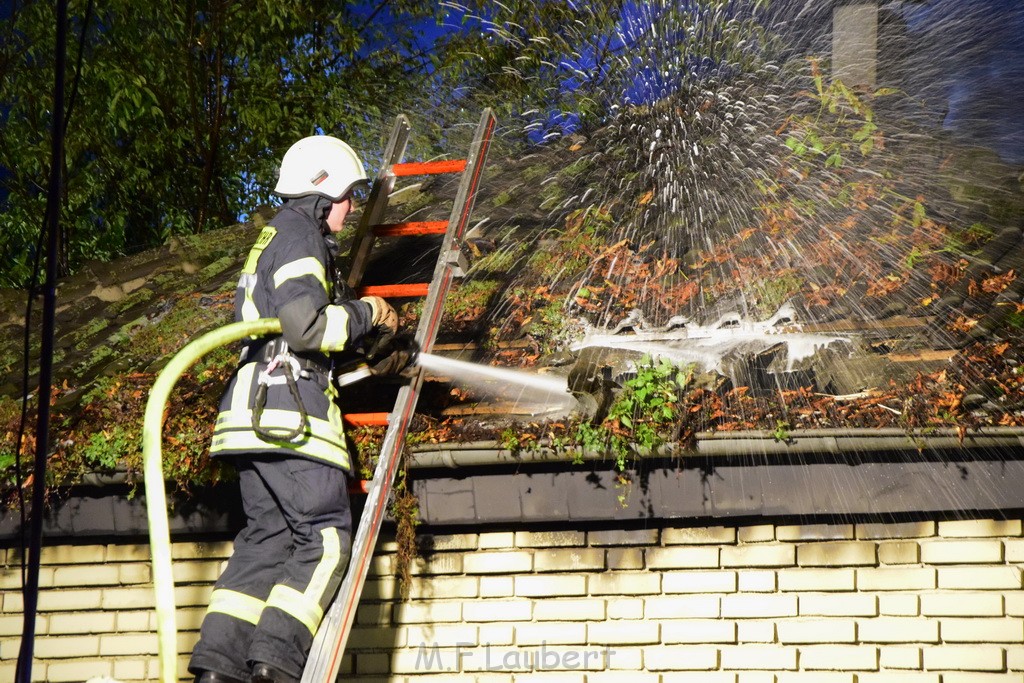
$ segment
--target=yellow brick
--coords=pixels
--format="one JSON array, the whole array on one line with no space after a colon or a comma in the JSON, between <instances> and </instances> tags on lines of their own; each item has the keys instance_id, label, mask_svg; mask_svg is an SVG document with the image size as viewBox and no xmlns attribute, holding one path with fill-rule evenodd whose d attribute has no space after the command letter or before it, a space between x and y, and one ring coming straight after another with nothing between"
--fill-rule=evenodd
<instances>
[{"instance_id":1,"label":"yellow brick","mask_svg":"<svg viewBox=\"0 0 1024 683\"><path fill-rule=\"evenodd\" d=\"M808 525L781 526L776 529L776 538L781 541L842 540L854 539L854 526L849 524L838 525L822 524Z\"/></svg>"},{"instance_id":2,"label":"yellow brick","mask_svg":"<svg viewBox=\"0 0 1024 683\"><path fill-rule=\"evenodd\" d=\"M118 568L116 564L92 565L65 566L57 567L53 572L53 585L59 587L72 586L76 587L89 586L117 586L120 582L118 578Z\"/></svg>"},{"instance_id":3,"label":"yellow brick","mask_svg":"<svg viewBox=\"0 0 1024 683\"><path fill-rule=\"evenodd\" d=\"M105 634L99 638L100 654L105 657L147 654L156 654L158 650L158 643L156 634Z\"/></svg>"},{"instance_id":4,"label":"yellow brick","mask_svg":"<svg viewBox=\"0 0 1024 683\"><path fill-rule=\"evenodd\" d=\"M515 547L523 548L530 547L554 547L581 546L585 545L585 533L576 531L543 531L535 532L521 531L514 534Z\"/></svg>"},{"instance_id":5,"label":"yellow brick","mask_svg":"<svg viewBox=\"0 0 1024 683\"><path fill-rule=\"evenodd\" d=\"M775 673L754 671L746 671L737 673L737 679L738 683L776 683L777 679Z\"/></svg>"},{"instance_id":6,"label":"yellow brick","mask_svg":"<svg viewBox=\"0 0 1024 683\"><path fill-rule=\"evenodd\" d=\"M464 563L466 574L529 572L532 567L532 554L524 551L511 551L509 552L496 552L474 553L466 555Z\"/></svg>"},{"instance_id":7,"label":"yellow brick","mask_svg":"<svg viewBox=\"0 0 1024 683\"><path fill-rule=\"evenodd\" d=\"M587 594L587 577L580 575L531 575L515 577L515 595L529 597L539 597L582 596Z\"/></svg>"},{"instance_id":8,"label":"yellow brick","mask_svg":"<svg viewBox=\"0 0 1024 683\"><path fill-rule=\"evenodd\" d=\"M0 616L0 637L19 635L23 632L24 617L21 613L16 615L8 615ZM41 619L37 614L37 632L42 633L47 632L47 629L41 628Z\"/></svg>"},{"instance_id":9,"label":"yellow brick","mask_svg":"<svg viewBox=\"0 0 1024 683\"><path fill-rule=\"evenodd\" d=\"M855 538L869 540L898 539L904 539L930 537L936 535L936 523L931 521L925 522L893 523L877 523L857 524L855 530Z\"/></svg>"},{"instance_id":10,"label":"yellow brick","mask_svg":"<svg viewBox=\"0 0 1024 683\"><path fill-rule=\"evenodd\" d=\"M512 645L514 642L514 625L511 623L484 623L479 625L478 631L480 644L484 646L501 646Z\"/></svg>"},{"instance_id":11,"label":"yellow brick","mask_svg":"<svg viewBox=\"0 0 1024 683\"><path fill-rule=\"evenodd\" d=\"M407 638L408 628L392 629L377 627L359 627L351 630L347 646L353 651L365 650L391 649L406 646L414 647L425 641L429 645L448 645L433 637L413 639Z\"/></svg>"},{"instance_id":12,"label":"yellow brick","mask_svg":"<svg viewBox=\"0 0 1024 683\"><path fill-rule=\"evenodd\" d=\"M884 669L897 669L916 670L922 668L922 652L921 648L915 647L883 647L880 651L879 665Z\"/></svg>"},{"instance_id":13,"label":"yellow brick","mask_svg":"<svg viewBox=\"0 0 1024 683\"><path fill-rule=\"evenodd\" d=\"M728 544L735 543L737 535L736 529L725 527L695 527L691 528L683 528L663 529L662 534L662 541L667 545L702 544Z\"/></svg>"},{"instance_id":14,"label":"yellow brick","mask_svg":"<svg viewBox=\"0 0 1024 683\"><path fill-rule=\"evenodd\" d=\"M917 590L931 589L936 587L937 570L929 567L923 568L866 568L857 570L857 585L859 591Z\"/></svg>"},{"instance_id":15,"label":"yellow brick","mask_svg":"<svg viewBox=\"0 0 1024 683\"><path fill-rule=\"evenodd\" d=\"M673 619L711 617L719 617L721 613L721 598L711 595L694 595L690 596L668 597L653 597L645 600L645 617L649 619Z\"/></svg>"},{"instance_id":16,"label":"yellow brick","mask_svg":"<svg viewBox=\"0 0 1024 683\"><path fill-rule=\"evenodd\" d=\"M1022 585L1021 567L1009 566L992 566L994 567L948 568L939 568L938 573L938 587L948 589L1020 589Z\"/></svg>"},{"instance_id":17,"label":"yellow brick","mask_svg":"<svg viewBox=\"0 0 1024 683\"><path fill-rule=\"evenodd\" d=\"M777 639L776 634L776 624L774 620L763 620L745 619L737 622L737 639L739 643L775 643Z\"/></svg>"},{"instance_id":18,"label":"yellow brick","mask_svg":"<svg viewBox=\"0 0 1024 683\"><path fill-rule=\"evenodd\" d=\"M65 611L94 610L101 606L104 591L100 589L85 589L81 590L51 590L39 592L38 609L43 612L58 611L67 612ZM5 612L7 609L9 595L5 595L4 606ZM152 596L152 588L147 592Z\"/></svg>"},{"instance_id":19,"label":"yellow brick","mask_svg":"<svg viewBox=\"0 0 1024 683\"><path fill-rule=\"evenodd\" d=\"M122 564L118 566L118 580L122 585L141 584L147 584L151 582L151 569L149 565L137 564Z\"/></svg>"},{"instance_id":20,"label":"yellow brick","mask_svg":"<svg viewBox=\"0 0 1024 683\"><path fill-rule=\"evenodd\" d=\"M91 612L89 613L62 613L54 614L49 617L48 634L53 635L72 634L109 633L115 630L116 615L111 612Z\"/></svg>"},{"instance_id":21,"label":"yellow brick","mask_svg":"<svg viewBox=\"0 0 1024 683\"><path fill-rule=\"evenodd\" d=\"M880 543L878 547L878 559L881 564L915 564L920 562L920 547L917 542L909 541L890 541Z\"/></svg>"},{"instance_id":22,"label":"yellow brick","mask_svg":"<svg viewBox=\"0 0 1024 683\"><path fill-rule=\"evenodd\" d=\"M613 621L590 623L587 629L588 642L592 644L610 645L625 644L651 644L658 643L660 639L660 630L658 622L648 621L635 621L631 622Z\"/></svg>"},{"instance_id":23,"label":"yellow brick","mask_svg":"<svg viewBox=\"0 0 1024 683\"><path fill-rule=\"evenodd\" d=\"M488 533L480 533L478 541L478 548L483 549L510 548L514 547L515 539L514 532L490 532Z\"/></svg>"},{"instance_id":24,"label":"yellow brick","mask_svg":"<svg viewBox=\"0 0 1024 683\"><path fill-rule=\"evenodd\" d=\"M364 625L383 625L390 624L393 611L393 606L389 604L379 603L367 603L369 604L359 605L356 609L355 624ZM458 617L451 619L440 619L437 621L457 621Z\"/></svg>"},{"instance_id":25,"label":"yellow brick","mask_svg":"<svg viewBox=\"0 0 1024 683\"><path fill-rule=\"evenodd\" d=\"M750 617L770 617L797 616L797 596L784 594L760 595L735 594L722 596L722 616L743 618Z\"/></svg>"},{"instance_id":26,"label":"yellow brick","mask_svg":"<svg viewBox=\"0 0 1024 683\"><path fill-rule=\"evenodd\" d=\"M938 535L945 537L985 537L1020 536L1022 532L1022 525L1020 520L959 520L938 522Z\"/></svg>"},{"instance_id":27,"label":"yellow brick","mask_svg":"<svg viewBox=\"0 0 1024 683\"><path fill-rule=\"evenodd\" d=\"M400 603L394 607L394 620L396 624L447 622L460 621L462 617L461 602L417 602L409 601Z\"/></svg>"},{"instance_id":28,"label":"yellow brick","mask_svg":"<svg viewBox=\"0 0 1024 683\"><path fill-rule=\"evenodd\" d=\"M863 619L858 624L858 636L860 641L866 643L934 643L939 641L939 622L934 620L906 617L880 617L873 619Z\"/></svg>"},{"instance_id":29,"label":"yellow brick","mask_svg":"<svg viewBox=\"0 0 1024 683\"><path fill-rule=\"evenodd\" d=\"M534 569L538 572L577 571L596 570L605 570L605 553L604 549L582 548L567 548L554 550L537 550L534 556Z\"/></svg>"},{"instance_id":30,"label":"yellow brick","mask_svg":"<svg viewBox=\"0 0 1024 683\"><path fill-rule=\"evenodd\" d=\"M587 674L586 679L587 683L668 683L668 679L656 673L645 673L637 671L605 671L601 672L591 672ZM727 679L701 678L706 683L735 683L734 678ZM673 682L683 683L684 679L672 679Z\"/></svg>"},{"instance_id":31,"label":"yellow brick","mask_svg":"<svg viewBox=\"0 0 1024 683\"><path fill-rule=\"evenodd\" d=\"M646 669L650 671L707 670L713 670L719 668L719 650L713 647L683 646L646 647L643 652L643 659Z\"/></svg>"},{"instance_id":32,"label":"yellow brick","mask_svg":"<svg viewBox=\"0 0 1024 683\"><path fill-rule=\"evenodd\" d=\"M661 674L661 683L737 683L737 674L733 672L666 672ZM597 679L593 679L595 674L591 674L588 678L588 683L592 680L597 683Z\"/></svg>"},{"instance_id":33,"label":"yellow brick","mask_svg":"<svg viewBox=\"0 0 1024 683\"><path fill-rule=\"evenodd\" d=\"M724 646L721 650L721 668L727 670L734 669L764 670L781 671L797 669L797 648L788 647L753 645L742 645L738 646Z\"/></svg>"},{"instance_id":34,"label":"yellow brick","mask_svg":"<svg viewBox=\"0 0 1024 683\"><path fill-rule=\"evenodd\" d=\"M547 644L587 644L587 625L581 622L547 622L545 623L521 624L515 625L515 643L519 646L525 646Z\"/></svg>"},{"instance_id":35,"label":"yellow brick","mask_svg":"<svg viewBox=\"0 0 1024 683\"><path fill-rule=\"evenodd\" d=\"M826 643L852 643L856 641L856 623L851 620L828 619L796 620L782 620L777 623L777 630L779 642L783 644Z\"/></svg>"},{"instance_id":36,"label":"yellow brick","mask_svg":"<svg viewBox=\"0 0 1024 683\"><path fill-rule=\"evenodd\" d=\"M1024 674L1018 673L996 674L998 673L944 673L942 679L944 683L1024 683Z\"/></svg>"},{"instance_id":37,"label":"yellow brick","mask_svg":"<svg viewBox=\"0 0 1024 683\"><path fill-rule=\"evenodd\" d=\"M768 570L738 571L738 590L741 592L775 592L776 588L776 572Z\"/></svg>"},{"instance_id":38,"label":"yellow brick","mask_svg":"<svg viewBox=\"0 0 1024 683\"><path fill-rule=\"evenodd\" d=\"M513 597L515 590L515 585L513 577L495 576L484 576L480 578L479 588L481 597Z\"/></svg>"},{"instance_id":39,"label":"yellow brick","mask_svg":"<svg viewBox=\"0 0 1024 683\"><path fill-rule=\"evenodd\" d=\"M100 639L94 636L74 636L52 637L47 636L35 639L34 648L34 653L37 658L44 659L64 659L76 657L83 657L98 656L100 652Z\"/></svg>"},{"instance_id":40,"label":"yellow brick","mask_svg":"<svg viewBox=\"0 0 1024 683\"><path fill-rule=\"evenodd\" d=\"M662 641L667 644L683 644L718 643L735 644L737 640L737 629L736 622L717 619L688 619L686 620L676 620L663 622L661 626Z\"/></svg>"},{"instance_id":41,"label":"yellow brick","mask_svg":"<svg viewBox=\"0 0 1024 683\"><path fill-rule=\"evenodd\" d=\"M644 604L642 599L638 598L614 598L608 601L608 618L617 620L624 619L642 619L644 614Z\"/></svg>"},{"instance_id":42,"label":"yellow brick","mask_svg":"<svg viewBox=\"0 0 1024 683\"><path fill-rule=\"evenodd\" d=\"M183 561L173 562L172 569L172 574L176 583L188 583L211 582L216 581L221 572L221 565L220 561L195 561L191 562Z\"/></svg>"},{"instance_id":43,"label":"yellow brick","mask_svg":"<svg viewBox=\"0 0 1024 683\"><path fill-rule=\"evenodd\" d=\"M430 552L442 552L465 551L477 549L479 539L477 534L435 535L418 535L421 547Z\"/></svg>"},{"instance_id":44,"label":"yellow brick","mask_svg":"<svg viewBox=\"0 0 1024 683\"><path fill-rule=\"evenodd\" d=\"M481 600L474 602L463 603L463 619L468 622L509 621L529 621L532 616L532 602L520 600Z\"/></svg>"},{"instance_id":45,"label":"yellow brick","mask_svg":"<svg viewBox=\"0 0 1024 683\"><path fill-rule=\"evenodd\" d=\"M784 591L853 591L855 586L855 570L846 568L807 569L798 568L794 569L783 569L777 572L779 590Z\"/></svg>"},{"instance_id":46,"label":"yellow brick","mask_svg":"<svg viewBox=\"0 0 1024 683\"><path fill-rule=\"evenodd\" d=\"M396 674L411 673L419 674L438 673L448 671L460 671L466 664L467 659L474 657L478 654L475 650L435 647L431 644L420 645L413 648L396 650L391 653L390 670Z\"/></svg>"},{"instance_id":47,"label":"yellow brick","mask_svg":"<svg viewBox=\"0 0 1024 683\"><path fill-rule=\"evenodd\" d=\"M589 544L596 546L606 546L653 545L658 542L658 529L607 529L586 532Z\"/></svg>"},{"instance_id":48,"label":"yellow brick","mask_svg":"<svg viewBox=\"0 0 1024 683\"><path fill-rule=\"evenodd\" d=\"M889 616L916 616L920 614L920 600L919 596L911 594L887 593L878 596L879 602L879 614Z\"/></svg>"},{"instance_id":49,"label":"yellow brick","mask_svg":"<svg viewBox=\"0 0 1024 683\"><path fill-rule=\"evenodd\" d=\"M836 541L797 545L797 562L800 566L817 567L867 566L874 566L877 562L877 553L876 546L873 542L865 541Z\"/></svg>"},{"instance_id":50,"label":"yellow brick","mask_svg":"<svg viewBox=\"0 0 1024 683\"><path fill-rule=\"evenodd\" d=\"M118 632L130 631L156 630L157 626L156 612L118 612ZM177 609L177 624L179 629L198 631L205 616L206 608Z\"/></svg>"},{"instance_id":51,"label":"yellow brick","mask_svg":"<svg viewBox=\"0 0 1024 683\"><path fill-rule=\"evenodd\" d=\"M476 625L458 624L420 624L405 627L401 629L401 637L390 646L404 646L415 647L424 642L432 644L436 643L446 647L465 646L474 646L478 644L479 629ZM375 629L386 637L390 629ZM388 647L386 640L382 640L384 647Z\"/></svg>"},{"instance_id":52,"label":"yellow brick","mask_svg":"<svg viewBox=\"0 0 1024 683\"><path fill-rule=\"evenodd\" d=\"M775 539L775 527L772 525L758 525L754 526L741 527L737 531L737 541L741 543L755 543L771 541Z\"/></svg>"},{"instance_id":53,"label":"yellow brick","mask_svg":"<svg viewBox=\"0 0 1024 683\"><path fill-rule=\"evenodd\" d=\"M229 541L214 543L199 543L189 542L173 543L171 550L173 560L223 560L229 558L233 551L233 543Z\"/></svg>"},{"instance_id":54,"label":"yellow brick","mask_svg":"<svg viewBox=\"0 0 1024 683\"><path fill-rule=\"evenodd\" d=\"M940 674L922 673L898 672L882 672L880 673L864 673L858 675L858 683L940 683Z\"/></svg>"},{"instance_id":55,"label":"yellow brick","mask_svg":"<svg viewBox=\"0 0 1024 683\"><path fill-rule=\"evenodd\" d=\"M850 673L828 672L817 671L812 673L808 672L779 672L776 677L776 683L855 683L856 679L854 675Z\"/></svg>"},{"instance_id":56,"label":"yellow brick","mask_svg":"<svg viewBox=\"0 0 1024 683\"><path fill-rule=\"evenodd\" d=\"M969 619L955 618L941 619L940 626L940 636L944 642L988 643L1024 643L1024 620L1011 618L997 619L973 618Z\"/></svg>"},{"instance_id":57,"label":"yellow brick","mask_svg":"<svg viewBox=\"0 0 1024 683\"><path fill-rule=\"evenodd\" d=\"M728 593L736 591L738 581L736 571L680 571L678 572L664 572L662 580L663 592L667 594L678 593Z\"/></svg>"},{"instance_id":58,"label":"yellow brick","mask_svg":"<svg viewBox=\"0 0 1024 683\"><path fill-rule=\"evenodd\" d=\"M1005 558L1008 563L1024 563L1024 540L1018 539L1004 541L1004 546Z\"/></svg>"},{"instance_id":59,"label":"yellow brick","mask_svg":"<svg viewBox=\"0 0 1024 683\"><path fill-rule=\"evenodd\" d=\"M433 578L413 578L410 584L409 595L410 599L429 599L433 600L449 598L457 598L476 597L479 593L479 583L476 577L449 577L445 576ZM386 599L393 599L396 594L396 581L375 583L391 585L389 590L386 585L379 586L382 591L386 590L387 594L380 597ZM371 584L368 580L367 585Z\"/></svg>"},{"instance_id":60,"label":"yellow brick","mask_svg":"<svg viewBox=\"0 0 1024 683\"><path fill-rule=\"evenodd\" d=\"M1024 593L1019 591L1015 591L1010 593L1006 593L1003 597L1005 602L1005 614L1008 616L1024 616Z\"/></svg>"},{"instance_id":61,"label":"yellow brick","mask_svg":"<svg viewBox=\"0 0 1024 683\"><path fill-rule=\"evenodd\" d=\"M645 555L646 566L653 569L690 568L715 568L719 566L719 551L718 547L702 546L683 546L679 547L647 548Z\"/></svg>"},{"instance_id":62,"label":"yellow brick","mask_svg":"<svg viewBox=\"0 0 1024 683\"><path fill-rule=\"evenodd\" d=\"M106 546L98 545L65 545L57 546L41 547L40 565L89 564L100 565L104 562Z\"/></svg>"},{"instance_id":63,"label":"yellow brick","mask_svg":"<svg viewBox=\"0 0 1024 683\"><path fill-rule=\"evenodd\" d=\"M644 568L644 550L641 548L608 548L606 551L606 564L608 569L615 570L619 570L640 569Z\"/></svg>"},{"instance_id":64,"label":"yellow brick","mask_svg":"<svg viewBox=\"0 0 1024 683\"><path fill-rule=\"evenodd\" d=\"M22 579L21 572L19 567L14 567L5 570L0 578L0 590L20 590L22 585ZM44 567L39 569L39 584L40 588L48 588L54 586L54 580L55 568Z\"/></svg>"},{"instance_id":65,"label":"yellow brick","mask_svg":"<svg viewBox=\"0 0 1024 683\"><path fill-rule=\"evenodd\" d=\"M796 564L796 546L792 545L770 544L760 545L726 546L721 549L721 567L779 567L792 566Z\"/></svg>"},{"instance_id":66,"label":"yellow brick","mask_svg":"<svg viewBox=\"0 0 1024 683\"><path fill-rule=\"evenodd\" d=\"M878 649L862 645L814 645L800 648L800 669L823 671L877 671L879 666Z\"/></svg>"},{"instance_id":67,"label":"yellow brick","mask_svg":"<svg viewBox=\"0 0 1024 683\"><path fill-rule=\"evenodd\" d=\"M390 667L390 654L358 654L355 658L355 672L358 674L385 674L389 673Z\"/></svg>"},{"instance_id":68,"label":"yellow brick","mask_svg":"<svg viewBox=\"0 0 1024 683\"><path fill-rule=\"evenodd\" d=\"M925 670L974 671L1000 671L1004 669L1004 652L1002 648L981 646L960 646L944 645L940 647L925 648L923 652Z\"/></svg>"},{"instance_id":69,"label":"yellow brick","mask_svg":"<svg viewBox=\"0 0 1024 683\"><path fill-rule=\"evenodd\" d=\"M983 564L1001 562L1003 558L1003 550L1002 543L997 540L972 540L958 541L936 540L921 543L921 562L928 564L965 564L972 563Z\"/></svg>"},{"instance_id":70,"label":"yellow brick","mask_svg":"<svg viewBox=\"0 0 1024 683\"><path fill-rule=\"evenodd\" d=\"M661 577L658 573L635 572L611 572L609 573L593 574L588 577L589 588L592 595L635 595L652 594L661 592Z\"/></svg>"},{"instance_id":71,"label":"yellow brick","mask_svg":"<svg viewBox=\"0 0 1024 683\"><path fill-rule=\"evenodd\" d=\"M1003 616L1003 596L996 593L958 591L950 593L934 593L921 595L921 614L928 616Z\"/></svg>"},{"instance_id":72,"label":"yellow brick","mask_svg":"<svg viewBox=\"0 0 1024 683\"><path fill-rule=\"evenodd\" d=\"M138 680L146 679L146 664L144 661L128 660L115 660L113 663L113 676L117 681Z\"/></svg>"},{"instance_id":73,"label":"yellow brick","mask_svg":"<svg viewBox=\"0 0 1024 683\"><path fill-rule=\"evenodd\" d=\"M606 604L604 600L592 599L553 599L549 600L538 601L535 606L535 619L544 621L555 620L570 620L574 621L601 620L606 619Z\"/></svg>"},{"instance_id":74,"label":"yellow brick","mask_svg":"<svg viewBox=\"0 0 1024 683\"><path fill-rule=\"evenodd\" d=\"M143 544L112 544L106 546L105 558L106 562L150 562L151 559L150 546Z\"/></svg>"},{"instance_id":75,"label":"yellow brick","mask_svg":"<svg viewBox=\"0 0 1024 683\"><path fill-rule=\"evenodd\" d=\"M95 677L109 677L113 671L112 662L99 660L76 660L67 662L57 662L48 664L46 668L46 680L52 683L60 683L74 681L81 681Z\"/></svg>"}]
</instances>

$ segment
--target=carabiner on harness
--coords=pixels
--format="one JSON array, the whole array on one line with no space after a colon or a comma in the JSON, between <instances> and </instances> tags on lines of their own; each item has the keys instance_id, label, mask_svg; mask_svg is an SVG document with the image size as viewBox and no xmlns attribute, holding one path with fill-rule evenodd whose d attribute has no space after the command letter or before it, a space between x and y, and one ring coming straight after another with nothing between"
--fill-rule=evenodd
<instances>
[{"instance_id":1,"label":"carabiner on harness","mask_svg":"<svg viewBox=\"0 0 1024 683\"><path fill-rule=\"evenodd\" d=\"M268 441L284 441L289 442L297 440L306 433L309 422L297 385L297 380L304 374L298 361L290 354L286 352L277 355L258 376L258 385L252 415L251 425L255 433L262 439ZM296 404L299 415L299 423L296 428L284 434L276 433L261 426L262 413L265 408L268 386L286 384ZM281 366L285 372L280 376L272 376L273 372Z\"/></svg>"}]
</instances>

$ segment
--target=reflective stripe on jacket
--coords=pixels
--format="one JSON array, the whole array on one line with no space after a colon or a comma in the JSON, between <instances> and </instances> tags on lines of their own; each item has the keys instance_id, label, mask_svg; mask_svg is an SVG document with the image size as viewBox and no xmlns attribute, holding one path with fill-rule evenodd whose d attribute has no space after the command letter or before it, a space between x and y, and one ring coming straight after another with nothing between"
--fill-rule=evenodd
<instances>
[{"instance_id":1,"label":"reflective stripe on jacket","mask_svg":"<svg viewBox=\"0 0 1024 683\"><path fill-rule=\"evenodd\" d=\"M367 303L355 299L333 305L333 256L319 229L319 222L304 210L286 205L261 233L244 264L236 293L236 320L280 318L283 336L293 354L323 363L325 372L311 372L296 383L307 417L304 432L291 441L264 439L252 429L251 420L259 373L268 367L260 358L240 365L222 397L211 449L212 456L271 454L298 456L327 463L348 470L352 468L346 446L340 410L334 400L336 393L326 377L327 353L343 351L370 331L372 311ZM301 415L289 388L283 383L269 385L260 425L271 432L286 435L300 423ZM251 340L248 345L254 349L266 340ZM286 369L280 367L272 376L282 376Z\"/></svg>"}]
</instances>

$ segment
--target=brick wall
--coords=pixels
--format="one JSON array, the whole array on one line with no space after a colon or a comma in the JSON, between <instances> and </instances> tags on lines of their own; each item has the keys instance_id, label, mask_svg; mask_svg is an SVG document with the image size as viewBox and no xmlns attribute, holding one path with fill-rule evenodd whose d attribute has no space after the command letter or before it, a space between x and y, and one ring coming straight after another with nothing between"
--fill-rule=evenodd
<instances>
[{"instance_id":1,"label":"brick wall","mask_svg":"<svg viewBox=\"0 0 1024 683\"><path fill-rule=\"evenodd\" d=\"M1024 683L1024 540L1021 521L968 520L912 523L674 528L631 530L506 531L434 536L431 556L416 563L409 602L398 599L393 542L381 544L343 663L343 680L420 682L471 681L494 683L521 681L760 683ZM35 672L37 680L76 681L99 675L135 680L156 678L156 642L147 546L95 545L50 547L44 551ZM230 543L175 545L180 652L189 652L212 584L230 550ZM12 680L22 620L16 552L7 550L0 618L0 680Z\"/></svg>"}]
</instances>

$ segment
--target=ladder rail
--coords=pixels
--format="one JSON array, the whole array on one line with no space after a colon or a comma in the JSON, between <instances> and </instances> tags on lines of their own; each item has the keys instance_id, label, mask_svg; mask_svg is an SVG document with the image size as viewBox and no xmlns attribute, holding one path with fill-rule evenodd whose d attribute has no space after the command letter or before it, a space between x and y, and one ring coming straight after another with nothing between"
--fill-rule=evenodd
<instances>
[{"instance_id":1,"label":"ladder rail","mask_svg":"<svg viewBox=\"0 0 1024 683\"><path fill-rule=\"evenodd\" d=\"M353 540L351 560L339 590L317 632L301 679L302 683L333 683L336 678L374 551L399 462L403 454L405 441L423 383L424 371L418 368L410 383L400 388L395 406L389 416L387 429L362 517ZM444 301L457 270L452 254L456 254L473 206L496 121L489 107L483 113L470 149L446 231L415 335L416 341L424 352L431 352L443 315ZM369 216L369 209L364 219L368 242L358 264L364 269L373 240L371 225L380 218ZM382 169L377 179L381 189L395 178L387 169ZM370 197L379 203L373 206L382 213L392 186L388 185L384 196ZM357 287L362 275L361 271L357 279L349 278L350 286ZM403 135L397 120L393 135Z\"/></svg>"},{"instance_id":2,"label":"ladder rail","mask_svg":"<svg viewBox=\"0 0 1024 683\"><path fill-rule=\"evenodd\" d=\"M404 156L407 147L411 125L405 114L399 114L396 118L383 158L383 164L371 189L364 212L361 217L350 249L349 260L350 269L347 281L350 287L355 288L361 282L375 238L373 226L381 221L386 210L389 196L393 190L396 179L392 169Z\"/></svg>"}]
</instances>

